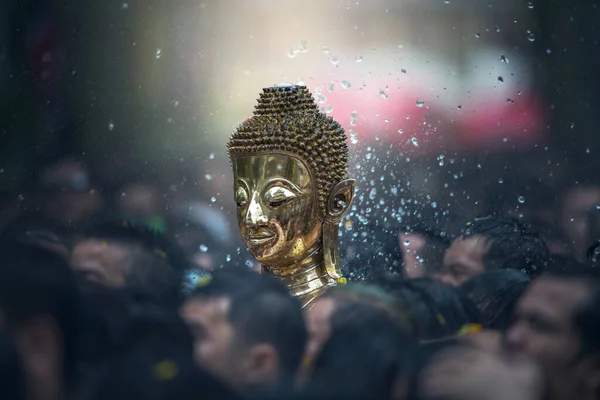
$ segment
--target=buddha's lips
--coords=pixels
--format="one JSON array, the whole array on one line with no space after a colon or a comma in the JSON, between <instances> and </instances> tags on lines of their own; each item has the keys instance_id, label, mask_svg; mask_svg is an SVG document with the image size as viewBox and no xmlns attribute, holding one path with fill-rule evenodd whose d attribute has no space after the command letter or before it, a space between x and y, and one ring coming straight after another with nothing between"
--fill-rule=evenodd
<instances>
[{"instance_id":1,"label":"buddha's lips","mask_svg":"<svg viewBox=\"0 0 600 400\"><path fill-rule=\"evenodd\" d=\"M267 242L276 237L276 234L272 232L263 231L255 233L251 234L248 234L246 237L248 242L252 244L261 244Z\"/></svg>"}]
</instances>

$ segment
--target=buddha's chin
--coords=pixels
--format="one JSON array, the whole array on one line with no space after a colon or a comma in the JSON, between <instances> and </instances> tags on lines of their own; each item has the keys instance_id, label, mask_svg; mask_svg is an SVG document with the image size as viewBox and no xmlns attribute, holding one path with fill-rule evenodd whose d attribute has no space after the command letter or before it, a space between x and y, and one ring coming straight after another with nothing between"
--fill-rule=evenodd
<instances>
[{"instance_id":1,"label":"buddha's chin","mask_svg":"<svg viewBox=\"0 0 600 400\"><path fill-rule=\"evenodd\" d=\"M274 238L264 239L260 241L246 241L246 246L251 255L258 261L261 263L267 263L275 258L277 250L277 237L272 237Z\"/></svg>"}]
</instances>

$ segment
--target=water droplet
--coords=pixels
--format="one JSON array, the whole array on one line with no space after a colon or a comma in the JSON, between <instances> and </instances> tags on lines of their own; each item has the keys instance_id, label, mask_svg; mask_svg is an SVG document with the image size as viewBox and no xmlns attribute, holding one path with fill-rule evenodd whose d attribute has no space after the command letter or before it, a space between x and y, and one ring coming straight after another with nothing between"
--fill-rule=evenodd
<instances>
[{"instance_id":1,"label":"water droplet","mask_svg":"<svg viewBox=\"0 0 600 400\"><path fill-rule=\"evenodd\" d=\"M208 247L206 245L202 244L199 246L199 250L202 252L204 252L208 251Z\"/></svg>"},{"instance_id":2,"label":"water droplet","mask_svg":"<svg viewBox=\"0 0 600 400\"><path fill-rule=\"evenodd\" d=\"M352 144L357 144L358 142L357 132L351 129L350 132L350 140Z\"/></svg>"},{"instance_id":3,"label":"water droplet","mask_svg":"<svg viewBox=\"0 0 600 400\"><path fill-rule=\"evenodd\" d=\"M475 38L480 38L480 33L475 33Z\"/></svg>"},{"instance_id":4,"label":"water droplet","mask_svg":"<svg viewBox=\"0 0 600 400\"><path fill-rule=\"evenodd\" d=\"M307 43L306 41L302 41L299 45L292 47L288 52L288 57L291 58L295 58L297 54L307 52L308 48L307 47Z\"/></svg>"},{"instance_id":5,"label":"water droplet","mask_svg":"<svg viewBox=\"0 0 600 400\"><path fill-rule=\"evenodd\" d=\"M156 55L155 53L156 59L160 59L162 55L162 52L160 48L157 48L156 51Z\"/></svg>"},{"instance_id":6,"label":"water droplet","mask_svg":"<svg viewBox=\"0 0 600 400\"><path fill-rule=\"evenodd\" d=\"M208 174L206 174L205 177L205 179L209 181L212 180L212 175Z\"/></svg>"},{"instance_id":7,"label":"water droplet","mask_svg":"<svg viewBox=\"0 0 600 400\"><path fill-rule=\"evenodd\" d=\"M325 108L325 112L328 114L332 112L333 111L333 107L331 105L327 105Z\"/></svg>"},{"instance_id":8,"label":"water droplet","mask_svg":"<svg viewBox=\"0 0 600 400\"><path fill-rule=\"evenodd\" d=\"M351 87L351 83L347 81L345 81L345 80L341 82L341 86L345 89L347 89Z\"/></svg>"},{"instance_id":9,"label":"water droplet","mask_svg":"<svg viewBox=\"0 0 600 400\"><path fill-rule=\"evenodd\" d=\"M209 158L210 160L211 158L211 160L215 158L215 157L214 153L210 153Z\"/></svg>"},{"instance_id":10,"label":"water droplet","mask_svg":"<svg viewBox=\"0 0 600 400\"><path fill-rule=\"evenodd\" d=\"M370 200L374 200L376 197L377 193L377 189L373 187L373 189L372 187L369 193L369 198Z\"/></svg>"},{"instance_id":11,"label":"water droplet","mask_svg":"<svg viewBox=\"0 0 600 400\"><path fill-rule=\"evenodd\" d=\"M497 80L498 80L499 83L503 83L504 81L503 77L502 76L498 76Z\"/></svg>"},{"instance_id":12,"label":"water droplet","mask_svg":"<svg viewBox=\"0 0 600 400\"><path fill-rule=\"evenodd\" d=\"M331 82L330 82L327 88L328 93L329 92L331 92L335 89L334 88L335 85L333 81Z\"/></svg>"},{"instance_id":13,"label":"water droplet","mask_svg":"<svg viewBox=\"0 0 600 400\"><path fill-rule=\"evenodd\" d=\"M534 7L534 6L533 2L529 2L528 4L528 8L531 9L535 8Z\"/></svg>"},{"instance_id":14,"label":"water droplet","mask_svg":"<svg viewBox=\"0 0 600 400\"><path fill-rule=\"evenodd\" d=\"M403 132L403 129L398 129L397 133L398 132L400 134L404 133Z\"/></svg>"},{"instance_id":15,"label":"water droplet","mask_svg":"<svg viewBox=\"0 0 600 400\"><path fill-rule=\"evenodd\" d=\"M500 57L500 61L507 64L509 63L509 59L504 55L501 55Z\"/></svg>"},{"instance_id":16,"label":"water droplet","mask_svg":"<svg viewBox=\"0 0 600 400\"><path fill-rule=\"evenodd\" d=\"M127 3L123 3L122 6L123 9L127 9L129 6L129 4Z\"/></svg>"},{"instance_id":17,"label":"water droplet","mask_svg":"<svg viewBox=\"0 0 600 400\"><path fill-rule=\"evenodd\" d=\"M530 42L534 42L535 41L535 37L534 33L530 30L527 30L527 37Z\"/></svg>"},{"instance_id":18,"label":"water droplet","mask_svg":"<svg viewBox=\"0 0 600 400\"><path fill-rule=\"evenodd\" d=\"M416 147L420 146L419 145L419 140L418 142L417 138L413 137L412 139L411 137L411 143Z\"/></svg>"},{"instance_id":19,"label":"water droplet","mask_svg":"<svg viewBox=\"0 0 600 400\"><path fill-rule=\"evenodd\" d=\"M518 198L518 202L522 204L525 203L525 198L523 196L519 196Z\"/></svg>"},{"instance_id":20,"label":"water droplet","mask_svg":"<svg viewBox=\"0 0 600 400\"><path fill-rule=\"evenodd\" d=\"M113 130L115 126L112 120L110 120L108 124L108 130L111 131Z\"/></svg>"},{"instance_id":21,"label":"water droplet","mask_svg":"<svg viewBox=\"0 0 600 400\"><path fill-rule=\"evenodd\" d=\"M380 90L379 93L380 97L384 99L387 99L388 97L387 93L382 90Z\"/></svg>"},{"instance_id":22,"label":"water droplet","mask_svg":"<svg viewBox=\"0 0 600 400\"><path fill-rule=\"evenodd\" d=\"M458 105L457 107L459 110L462 109L462 105Z\"/></svg>"},{"instance_id":23,"label":"water droplet","mask_svg":"<svg viewBox=\"0 0 600 400\"><path fill-rule=\"evenodd\" d=\"M546 54L551 54L552 52L553 51L549 48L546 49Z\"/></svg>"},{"instance_id":24,"label":"water droplet","mask_svg":"<svg viewBox=\"0 0 600 400\"><path fill-rule=\"evenodd\" d=\"M216 202L217 198L216 200L216 197L211 197L211 199L210 199L212 203Z\"/></svg>"},{"instance_id":25,"label":"water droplet","mask_svg":"<svg viewBox=\"0 0 600 400\"><path fill-rule=\"evenodd\" d=\"M350 117L350 124L351 126L355 126L356 125L357 117L357 112L355 111L353 111Z\"/></svg>"},{"instance_id":26,"label":"water droplet","mask_svg":"<svg viewBox=\"0 0 600 400\"><path fill-rule=\"evenodd\" d=\"M401 73L404 74L408 73L407 72L407 70L405 69L401 69Z\"/></svg>"},{"instance_id":27,"label":"water droplet","mask_svg":"<svg viewBox=\"0 0 600 400\"><path fill-rule=\"evenodd\" d=\"M363 57L359 55L357 57L356 55L355 61L358 63L363 61Z\"/></svg>"},{"instance_id":28,"label":"water droplet","mask_svg":"<svg viewBox=\"0 0 600 400\"><path fill-rule=\"evenodd\" d=\"M444 0L444 4L450 4L450 0Z\"/></svg>"},{"instance_id":29,"label":"water droplet","mask_svg":"<svg viewBox=\"0 0 600 400\"><path fill-rule=\"evenodd\" d=\"M227 254L226 259L227 262L230 262L231 260L231 255Z\"/></svg>"},{"instance_id":30,"label":"water droplet","mask_svg":"<svg viewBox=\"0 0 600 400\"><path fill-rule=\"evenodd\" d=\"M339 60L337 56L334 56L330 55L329 60L333 66L337 68L339 65Z\"/></svg>"},{"instance_id":31,"label":"water droplet","mask_svg":"<svg viewBox=\"0 0 600 400\"><path fill-rule=\"evenodd\" d=\"M437 203L436 202L432 202L431 205L432 208L437 208Z\"/></svg>"},{"instance_id":32,"label":"water droplet","mask_svg":"<svg viewBox=\"0 0 600 400\"><path fill-rule=\"evenodd\" d=\"M588 148L586 148L586 153L589 154L590 154L591 150Z\"/></svg>"},{"instance_id":33,"label":"water droplet","mask_svg":"<svg viewBox=\"0 0 600 400\"><path fill-rule=\"evenodd\" d=\"M423 107L425 103L423 100L417 100L416 102L416 106L419 107Z\"/></svg>"}]
</instances>

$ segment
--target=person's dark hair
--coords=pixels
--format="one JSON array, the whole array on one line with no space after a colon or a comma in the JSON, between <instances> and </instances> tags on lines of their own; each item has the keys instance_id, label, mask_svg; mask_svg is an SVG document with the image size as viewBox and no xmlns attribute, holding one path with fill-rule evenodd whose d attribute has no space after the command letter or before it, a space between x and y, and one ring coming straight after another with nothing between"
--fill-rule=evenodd
<instances>
[{"instance_id":1,"label":"person's dark hair","mask_svg":"<svg viewBox=\"0 0 600 400\"><path fill-rule=\"evenodd\" d=\"M67 387L74 382L76 370L77 350L77 305L79 301L77 284L74 275L65 259L53 252L35 245L5 239L0 242L0 252L2 259L0 266L0 308L4 315L6 325L9 331L16 329L25 324L31 319L40 316L47 316L55 321L60 332L62 340L62 350L63 374Z\"/></svg>"},{"instance_id":2,"label":"person's dark hair","mask_svg":"<svg viewBox=\"0 0 600 400\"><path fill-rule=\"evenodd\" d=\"M352 283L347 285L339 286L330 289L323 294L319 299L329 298L333 300L339 305L351 303L356 303L366 305L382 311L388 314L389 318L393 320L399 327L412 337L416 336L416 322L408 306L403 299L396 296L377 285L373 284L368 284Z\"/></svg>"},{"instance_id":3,"label":"person's dark hair","mask_svg":"<svg viewBox=\"0 0 600 400\"><path fill-rule=\"evenodd\" d=\"M573 274L577 275L587 273L590 268L589 266L582 264L573 257L571 256L566 256L552 255L549 260L541 271L539 275L550 274L567 274L565 275Z\"/></svg>"},{"instance_id":4,"label":"person's dark hair","mask_svg":"<svg viewBox=\"0 0 600 400\"><path fill-rule=\"evenodd\" d=\"M363 228L367 234L351 238L348 243L342 243L345 248L342 265L344 274L347 275L350 281L374 281L388 277L395 277L399 278L403 277L404 271L401 248L395 231L375 226L368 226Z\"/></svg>"},{"instance_id":5,"label":"person's dark hair","mask_svg":"<svg viewBox=\"0 0 600 400\"><path fill-rule=\"evenodd\" d=\"M187 327L175 310L158 305L153 299L127 289L114 295L121 297L121 314L128 316L114 321L105 328L107 332L112 331L112 345L106 349L110 351L100 359L93 372L87 375L87 381L83 382L81 397L90 400L129 400L134 398L147 399L194 399L198 397L212 399L232 399L237 398L225 385L199 368L193 358L193 339Z\"/></svg>"},{"instance_id":6,"label":"person's dark hair","mask_svg":"<svg viewBox=\"0 0 600 400\"><path fill-rule=\"evenodd\" d=\"M386 288L392 293L404 299L417 322L418 338L423 341L437 340L456 335L464 325L481 323L481 317L479 311L473 302L461 293L457 288L429 278L419 278L410 280L394 282Z\"/></svg>"},{"instance_id":7,"label":"person's dark hair","mask_svg":"<svg viewBox=\"0 0 600 400\"><path fill-rule=\"evenodd\" d=\"M2 385L0 385L0 390L2 394L2 398L8 400L25 400L25 385L22 366L17 349L9 336L5 333L0 331L0 373Z\"/></svg>"},{"instance_id":8,"label":"person's dark hair","mask_svg":"<svg viewBox=\"0 0 600 400\"><path fill-rule=\"evenodd\" d=\"M532 279L526 274L517 270L503 270L491 271L471 278L460 286L460 291L472 300L480 311L482 319L483 325L489 328L502 331L506 330L510 324L513 313L519 299L525 291Z\"/></svg>"},{"instance_id":9,"label":"person's dark hair","mask_svg":"<svg viewBox=\"0 0 600 400\"><path fill-rule=\"evenodd\" d=\"M307 330L299 301L290 294L280 281L271 276L257 274L251 271L233 268L217 270L213 273L208 283L192 292L191 298L199 300L225 298L229 300L229 308L228 319L233 328L235 340L242 345L249 346L262 343L268 343L276 349L280 360L280 368L281 384L285 386L293 379L301 363L308 338Z\"/></svg>"},{"instance_id":10,"label":"person's dark hair","mask_svg":"<svg viewBox=\"0 0 600 400\"><path fill-rule=\"evenodd\" d=\"M385 312L363 304L350 303L340 306L333 314L331 320L331 337L325 344L315 361L304 391L307 398L358 399L370 398L375 399L391 399L392 389L400 371L404 374L416 348L416 346L404 332L393 322Z\"/></svg>"},{"instance_id":11,"label":"person's dark hair","mask_svg":"<svg viewBox=\"0 0 600 400\"><path fill-rule=\"evenodd\" d=\"M477 218L465 224L460 236L462 238L478 237L484 240L487 246L483 261L486 270L503 269L518 269L533 275L547 263L549 258L549 252L545 243L538 233L529 226L513 218L500 218L489 216L481 218Z\"/></svg>"},{"instance_id":12,"label":"person's dark hair","mask_svg":"<svg viewBox=\"0 0 600 400\"><path fill-rule=\"evenodd\" d=\"M81 233L77 239L77 243L86 240L101 240L127 248L129 257L123 267L126 285L141 288L174 304L180 303L181 298L181 288L183 280L183 275L187 265L183 251L173 242L163 234L152 231L148 228L135 226L126 221L105 221L89 228Z\"/></svg>"}]
</instances>

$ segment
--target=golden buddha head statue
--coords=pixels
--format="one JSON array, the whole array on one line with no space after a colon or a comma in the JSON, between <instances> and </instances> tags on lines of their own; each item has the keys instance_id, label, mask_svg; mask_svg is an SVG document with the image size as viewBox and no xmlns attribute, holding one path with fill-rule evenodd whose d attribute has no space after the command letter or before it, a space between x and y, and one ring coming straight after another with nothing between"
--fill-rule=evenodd
<instances>
[{"instance_id":1,"label":"golden buddha head statue","mask_svg":"<svg viewBox=\"0 0 600 400\"><path fill-rule=\"evenodd\" d=\"M323 254L327 273L333 278L339 278L339 263L337 257L337 238L339 222L350 206L354 193L354 180L347 179L348 161L347 138L341 125L320 111L314 99L305 86L281 85L263 89L253 116L240 125L232 135L227 146L234 176L234 190L239 228L244 242L250 253L265 267L281 276L295 274L299 267L294 267L315 253Z\"/></svg>"}]
</instances>

